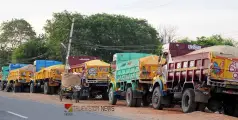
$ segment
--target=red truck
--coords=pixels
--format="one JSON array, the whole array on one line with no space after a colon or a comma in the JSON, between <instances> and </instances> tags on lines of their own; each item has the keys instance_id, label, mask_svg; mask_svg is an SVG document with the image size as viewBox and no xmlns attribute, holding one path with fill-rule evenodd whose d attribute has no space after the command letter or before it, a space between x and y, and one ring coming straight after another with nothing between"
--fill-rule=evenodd
<instances>
[{"instance_id":1,"label":"red truck","mask_svg":"<svg viewBox=\"0 0 238 120\"><path fill-rule=\"evenodd\" d=\"M159 60L159 64L158 75L154 79L153 86L150 91L152 94L152 104L153 108L158 109L162 109L165 107L172 107L173 105L180 104L182 107L183 112L187 113L195 111L203 111L206 107L210 110L215 112L222 108L225 114L230 115L237 115L238 109L237 103L238 99L238 76L238 57L235 51L238 51L238 48L226 46L216 46L203 48L200 46L188 44L178 43L170 43L163 46L163 54ZM225 52L226 49L230 49L233 53L226 54Z\"/></svg>"}]
</instances>

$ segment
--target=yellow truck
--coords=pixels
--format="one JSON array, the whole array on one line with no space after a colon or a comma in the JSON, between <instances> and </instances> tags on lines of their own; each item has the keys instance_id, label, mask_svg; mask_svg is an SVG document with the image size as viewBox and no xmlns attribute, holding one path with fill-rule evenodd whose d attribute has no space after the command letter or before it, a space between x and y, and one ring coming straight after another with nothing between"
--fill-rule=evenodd
<instances>
[{"instance_id":1,"label":"yellow truck","mask_svg":"<svg viewBox=\"0 0 238 120\"><path fill-rule=\"evenodd\" d=\"M11 91L16 92L29 92L29 85L31 78L31 77L33 74L35 70L35 67L32 65L28 65L26 66L25 66L21 68L15 69L10 71L8 76L7 81L6 91L9 92Z\"/></svg>"},{"instance_id":2,"label":"yellow truck","mask_svg":"<svg viewBox=\"0 0 238 120\"><path fill-rule=\"evenodd\" d=\"M103 100L104 99L108 99L107 88L109 83L108 79L110 64L107 63L100 60L90 60L92 61L88 61L81 64L71 66L71 68L70 72L76 73L80 73L81 75L81 86L80 99L87 99L88 97L92 98L96 98L98 95L102 95Z\"/></svg>"},{"instance_id":3,"label":"yellow truck","mask_svg":"<svg viewBox=\"0 0 238 120\"><path fill-rule=\"evenodd\" d=\"M64 72L65 66L66 65L55 65L41 69L41 70L35 73L31 80L30 87L30 91L31 93L38 92L44 92L44 94L53 94L57 93L60 87L61 83L62 76L60 75Z\"/></svg>"}]
</instances>

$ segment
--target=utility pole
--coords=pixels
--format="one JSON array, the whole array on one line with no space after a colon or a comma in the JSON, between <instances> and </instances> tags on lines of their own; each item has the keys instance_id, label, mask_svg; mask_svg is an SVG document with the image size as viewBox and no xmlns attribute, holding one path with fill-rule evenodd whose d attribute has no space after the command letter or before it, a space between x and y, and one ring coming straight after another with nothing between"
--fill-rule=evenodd
<instances>
[{"instance_id":1,"label":"utility pole","mask_svg":"<svg viewBox=\"0 0 238 120\"><path fill-rule=\"evenodd\" d=\"M71 45L73 33L74 25L74 19L73 17L72 22L70 34L69 40L67 53L66 58L66 63L65 72L68 73L68 70L70 66L69 65L69 61L68 60L70 53Z\"/></svg>"}]
</instances>

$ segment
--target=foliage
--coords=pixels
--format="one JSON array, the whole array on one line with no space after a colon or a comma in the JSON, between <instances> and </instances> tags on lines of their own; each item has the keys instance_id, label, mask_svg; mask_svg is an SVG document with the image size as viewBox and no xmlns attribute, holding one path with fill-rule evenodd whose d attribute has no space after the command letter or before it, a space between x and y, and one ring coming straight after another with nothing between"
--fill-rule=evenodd
<instances>
[{"instance_id":1,"label":"foliage","mask_svg":"<svg viewBox=\"0 0 238 120\"><path fill-rule=\"evenodd\" d=\"M32 64L33 63L35 59L45 59L47 58L46 53L47 55L47 50L48 50L46 46L44 41L43 40L38 38L39 39L36 39L30 40L25 43L21 45L16 49L13 51L12 56L12 62L15 63L28 63Z\"/></svg>"},{"instance_id":2,"label":"foliage","mask_svg":"<svg viewBox=\"0 0 238 120\"><path fill-rule=\"evenodd\" d=\"M68 16L64 13L55 13L52 20L48 20L45 29L48 38L48 42L51 49L51 54L52 58L58 59L63 58L60 49L62 49L60 43L66 43L70 32L71 23L72 22L68 19L74 17L75 19L74 33L73 38L71 55L85 55L100 56L103 60L108 61L112 60L112 55L117 52L125 52L125 50L140 52L154 53L158 43L156 30L149 25L146 20L142 20L119 15L101 14L97 14L89 16L84 16L78 13L72 13ZM155 46L147 46L147 44L153 45ZM119 46L121 47L114 47ZM130 48L127 47L130 46Z\"/></svg>"},{"instance_id":3,"label":"foliage","mask_svg":"<svg viewBox=\"0 0 238 120\"><path fill-rule=\"evenodd\" d=\"M195 44L203 46L210 46L219 45L223 45L236 46L236 42L234 40L226 38L224 38L220 35L213 35L209 37L201 36L203 37L197 37L197 40L190 40L187 38L181 39L183 40L178 40L178 42L183 43L188 43Z\"/></svg>"},{"instance_id":4,"label":"foliage","mask_svg":"<svg viewBox=\"0 0 238 120\"><path fill-rule=\"evenodd\" d=\"M23 19L13 19L10 21L6 21L1 24L0 45L0 66L7 65L11 62L11 57L12 51L16 48L21 44L29 39L34 38L35 38L35 33L32 29L31 25L26 21Z\"/></svg>"},{"instance_id":5,"label":"foliage","mask_svg":"<svg viewBox=\"0 0 238 120\"><path fill-rule=\"evenodd\" d=\"M1 30L2 32L0 36L0 42L2 43L6 43L8 44L10 48L14 49L15 48L19 45L20 45L24 42L35 37L36 33L33 31L31 26L28 22L23 19L12 19L11 21L7 21L2 23L1 26Z\"/></svg>"},{"instance_id":6,"label":"foliage","mask_svg":"<svg viewBox=\"0 0 238 120\"><path fill-rule=\"evenodd\" d=\"M75 24L74 30L78 30L82 28L83 20L84 19L82 15L78 13L68 14L64 13L66 12L62 12L60 13L54 13L53 15L53 19L51 20L47 20L45 25L44 28L46 35L45 35L47 42L46 44L49 49L49 59L64 60L65 58L65 52L66 52L62 46L61 43L65 44L67 47L68 42L71 25L71 19L69 19L73 17L76 19ZM75 31L74 34L76 33Z\"/></svg>"}]
</instances>

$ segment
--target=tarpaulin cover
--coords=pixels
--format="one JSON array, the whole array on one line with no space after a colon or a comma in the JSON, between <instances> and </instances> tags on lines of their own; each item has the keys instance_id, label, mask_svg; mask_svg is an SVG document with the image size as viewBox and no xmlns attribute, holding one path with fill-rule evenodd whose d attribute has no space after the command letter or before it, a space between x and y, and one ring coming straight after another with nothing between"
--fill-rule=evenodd
<instances>
[{"instance_id":1,"label":"tarpaulin cover","mask_svg":"<svg viewBox=\"0 0 238 120\"><path fill-rule=\"evenodd\" d=\"M62 76L62 82L61 80L62 84L62 87L66 87L65 88L77 85L80 85L81 83L81 75L80 77L81 74L67 73L63 73Z\"/></svg>"},{"instance_id":2,"label":"tarpaulin cover","mask_svg":"<svg viewBox=\"0 0 238 120\"><path fill-rule=\"evenodd\" d=\"M208 47L198 50L194 51L188 54L194 54L206 52L211 52L215 55L222 56L222 57L226 57L237 58L238 56L238 48L236 47L223 45L220 45L216 46Z\"/></svg>"},{"instance_id":3,"label":"tarpaulin cover","mask_svg":"<svg viewBox=\"0 0 238 120\"><path fill-rule=\"evenodd\" d=\"M84 63L88 66L105 66L109 67L111 65L107 63L100 60L92 60Z\"/></svg>"},{"instance_id":4,"label":"tarpaulin cover","mask_svg":"<svg viewBox=\"0 0 238 120\"><path fill-rule=\"evenodd\" d=\"M36 68L35 70L35 66L30 64L31 65L27 65L21 68L19 68L11 71L13 71L21 70L28 71L35 72Z\"/></svg>"}]
</instances>

